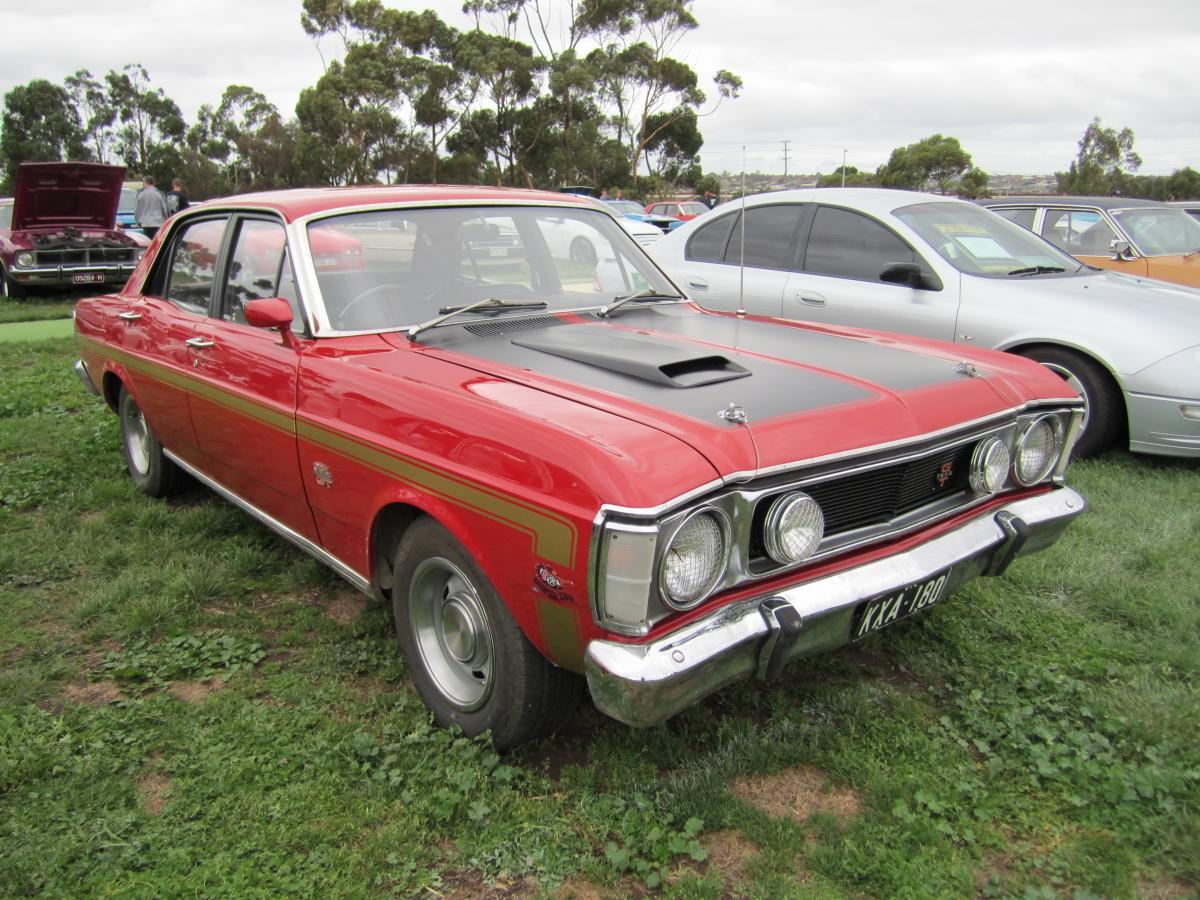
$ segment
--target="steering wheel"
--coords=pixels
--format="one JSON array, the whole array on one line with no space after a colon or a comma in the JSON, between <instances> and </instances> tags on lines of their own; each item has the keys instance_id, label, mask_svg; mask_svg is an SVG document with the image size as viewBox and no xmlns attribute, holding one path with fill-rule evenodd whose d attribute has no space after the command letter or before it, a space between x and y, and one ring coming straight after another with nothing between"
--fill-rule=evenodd
<instances>
[{"instance_id":1,"label":"steering wheel","mask_svg":"<svg viewBox=\"0 0 1200 900\"><path fill-rule=\"evenodd\" d=\"M337 318L337 327L342 330L356 330L386 326L392 323L389 314L394 313L410 304L424 304L427 300L422 294L407 286L394 283L386 283L370 288L353 298L343 308ZM359 317L371 320L361 323L355 324L353 312L357 309Z\"/></svg>"}]
</instances>

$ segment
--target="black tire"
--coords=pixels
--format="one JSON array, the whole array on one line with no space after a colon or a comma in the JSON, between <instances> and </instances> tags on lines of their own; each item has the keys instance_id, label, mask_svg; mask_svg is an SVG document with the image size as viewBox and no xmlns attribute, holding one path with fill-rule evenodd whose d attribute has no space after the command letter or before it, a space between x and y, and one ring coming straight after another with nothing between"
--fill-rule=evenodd
<instances>
[{"instance_id":1,"label":"black tire","mask_svg":"<svg viewBox=\"0 0 1200 900\"><path fill-rule=\"evenodd\" d=\"M1095 361L1075 351L1056 347L1036 347L1020 354L1042 364L1066 381L1084 397L1086 411L1083 431L1075 445L1072 456L1077 459L1094 456L1110 448L1118 438L1125 420L1120 394L1108 372Z\"/></svg>"},{"instance_id":2,"label":"black tire","mask_svg":"<svg viewBox=\"0 0 1200 900\"><path fill-rule=\"evenodd\" d=\"M128 471L132 480L142 492L152 497L163 497L175 493L183 483L184 473L163 452L162 446L131 394L122 386L119 392L117 408L122 436L122 445Z\"/></svg>"},{"instance_id":3,"label":"black tire","mask_svg":"<svg viewBox=\"0 0 1200 900\"><path fill-rule=\"evenodd\" d=\"M397 637L419 694L442 727L457 725L471 738L490 730L495 747L505 750L550 734L573 714L581 695L582 679L549 663L527 639L474 561L446 529L432 519L422 518L407 530L396 553L392 597Z\"/></svg>"},{"instance_id":4,"label":"black tire","mask_svg":"<svg viewBox=\"0 0 1200 900\"><path fill-rule=\"evenodd\" d=\"M6 298L17 300L22 299L28 296L28 288L24 285L18 283L14 281L8 276L7 272L0 268L0 286L2 286L3 294Z\"/></svg>"},{"instance_id":5,"label":"black tire","mask_svg":"<svg viewBox=\"0 0 1200 900\"><path fill-rule=\"evenodd\" d=\"M589 239L581 236L577 236L570 242L569 249L569 254L571 261L590 266L595 266L597 261L597 254L595 248Z\"/></svg>"}]
</instances>

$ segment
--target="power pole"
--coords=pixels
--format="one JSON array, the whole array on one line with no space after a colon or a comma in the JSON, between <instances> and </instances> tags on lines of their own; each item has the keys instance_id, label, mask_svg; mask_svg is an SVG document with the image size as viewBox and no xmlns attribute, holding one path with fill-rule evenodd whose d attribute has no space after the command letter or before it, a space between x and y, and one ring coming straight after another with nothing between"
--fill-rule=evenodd
<instances>
[{"instance_id":1,"label":"power pole","mask_svg":"<svg viewBox=\"0 0 1200 900\"><path fill-rule=\"evenodd\" d=\"M789 140L782 141L783 147L784 170L783 177L786 179L788 172L789 151L787 146L792 142Z\"/></svg>"}]
</instances>

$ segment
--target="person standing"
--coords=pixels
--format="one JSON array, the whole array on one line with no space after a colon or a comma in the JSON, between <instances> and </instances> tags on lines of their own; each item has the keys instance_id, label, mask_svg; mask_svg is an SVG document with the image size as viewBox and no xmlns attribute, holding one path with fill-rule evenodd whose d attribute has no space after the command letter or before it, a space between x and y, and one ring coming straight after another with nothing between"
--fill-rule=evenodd
<instances>
[{"instance_id":1,"label":"person standing","mask_svg":"<svg viewBox=\"0 0 1200 900\"><path fill-rule=\"evenodd\" d=\"M173 215L188 208L190 204L181 179L175 178L172 182L172 190L166 194L166 204L168 215Z\"/></svg>"},{"instance_id":2,"label":"person standing","mask_svg":"<svg viewBox=\"0 0 1200 900\"><path fill-rule=\"evenodd\" d=\"M153 239L159 228L168 216L168 211L166 201L162 193L155 187L153 176L146 174L143 179L143 187L137 192L135 202L135 222L143 231L148 238Z\"/></svg>"}]
</instances>

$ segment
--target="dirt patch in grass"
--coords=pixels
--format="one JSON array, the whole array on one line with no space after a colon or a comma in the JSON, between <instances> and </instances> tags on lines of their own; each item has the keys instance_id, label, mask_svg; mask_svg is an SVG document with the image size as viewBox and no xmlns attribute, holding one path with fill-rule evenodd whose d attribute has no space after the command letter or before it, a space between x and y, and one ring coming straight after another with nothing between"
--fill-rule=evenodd
<instances>
[{"instance_id":1,"label":"dirt patch in grass","mask_svg":"<svg viewBox=\"0 0 1200 900\"><path fill-rule=\"evenodd\" d=\"M557 892L557 896L566 900L605 900L615 895L601 887L585 880L570 878L560 886Z\"/></svg>"},{"instance_id":2,"label":"dirt patch in grass","mask_svg":"<svg viewBox=\"0 0 1200 900\"><path fill-rule=\"evenodd\" d=\"M802 766L773 774L746 776L735 781L731 787L734 794L744 801L773 817L780 818L787 817L804 824L815 812L830 813L843 826L858 813L860 806L859 795L850 789L833 785L825 773L813 767Z\"/></svg>"},{"instance_id":3,"label":"dirt patch in grass","mask_svg":"<svg viewBox=\"0 0 1200 900\"><path fill-rule=\"evenodd\" d=\"M181 681L173 682L169 691L176 697L184 702L196 704L201 703L210 695L224 687L225 683L223 679L216 677L206 681Z\"/></svg>"},{"instance_id":4,"label":"dirt patch in grass","mask_svg":"<svg viewBox=\"0 0 1200 900\"><path fill-rule=\"evenodd\" d=\"M736 830L728 829L705 835L701 838L701 843L708 855L706 861L708 870L721 876L727 889L736 890L746 884L746 865L759 856L760 850Z\"/></svg>"},{"instance_id":5,"label":"dirt patch in grass","mask_svg":"<svg viewBox=\"0 0 1200 900\"><path fill-rule=\"evenodd\" d=\"M493 884L487 884L475 869L452 871L444 877L445 890L440 895L448 900L499 900L499 898L533 897L538 895L537 884L533 878L528 877L513 881L498 881Z\"/></svg>"},{"instance_id":6,"label":"dirt patch in grass","mask_svg":"<svg viewBox=\"0 0 1200 900\"><path fill-rule=\"evenodd\" d=\"M142 805L151 816L160 816L167 800L172 780L166 775L157 771L150 771L138 779L136 783L140 801Z\"/></svg>"},{"instance_id":7,"label":"dirt patch in grass","mask_svg":"<svg viewBox=\"0 0 1200 900\"><path fill-rule=\"evenodd\" d=\"M367 598L362 593L352 590L342 590L333 599L322 604L324 612L340 625L345 626L351 626L367 608Z\"/></svg>"},{"instance_id":8,"label":"dirt patch in grass","mask_svg":"<svg viewBox=\"0 0 1200 900\"><path fill-rule=\"evenodd\" d=\"M64 689L57 705L73 704L97 707L103 706L121 699L122 695L119 687L115 681L109 680L102 680L93 682L75 682L67 685Z\"/></svg>"},{"instance_id":9,"label":"dirt patch in grass","mask_svg":"<svg viewBox=\"0 0 1200 900\"><path fill-rule=\"evenodd\" d=\"M1138 883L1136 896L1142 900L1176 900L1176 898L1195 898L1200 895L1200 886L1167 876L1163 876L1153 880L1140 879Z\"/></svg>"}]
</instances>

